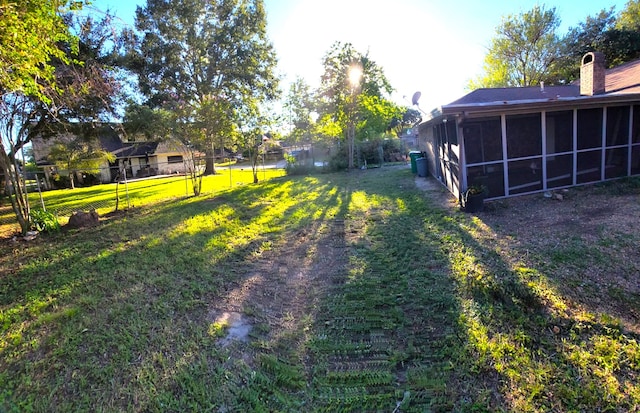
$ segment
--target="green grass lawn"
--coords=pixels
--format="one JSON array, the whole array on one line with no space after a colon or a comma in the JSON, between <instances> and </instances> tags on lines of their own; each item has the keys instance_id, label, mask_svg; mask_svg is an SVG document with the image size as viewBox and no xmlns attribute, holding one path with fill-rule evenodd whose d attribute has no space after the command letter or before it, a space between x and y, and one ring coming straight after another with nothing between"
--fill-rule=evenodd
<instances>
[{"instance_id":1,"label":"green grass lawn","mask_svg":"<svg viewBox=\"0 0 640 413\"><path fill-rule=\"evenodd\" d=\"M63 225L73 212L80 210L87 211L94 208L101 216L115 211L117 199L119 210L151 204L168 199L179 199L193 195L193 189L191 181L185 176L164 176L145 179L136 179L125 184L104 184L87 187L47 191L42 192L42 198L36 190L29 193L31 208L42 209L43 202L47 210L57 215ZM202 187L202 195L211 195L253 182L253 174L249 164L244 168L230 170L217 164L216 175L203 176ZM20 229L16 223L16 218L7 200L5 205L0 207L0 234ZM285 172L281 169L268 168L264 169L260 168L258 174L259 181L271 179L275 177L282 177Z\"/></svg>"},{"instance_id":2,"label":"green grass lawn","mask_svg":"<svg viewBox=\"0 0 640 413\"><path fill-rule=\"evenodd\" d=\"M106 220L98 227L57 233L29 243L3 241L0 247L0 411L195 412L263 412L585 411L637 411L640 407L640 337L614 316L562 295L561 281L549 264L553 250L519 245L516 235L504 246L481 236L490 230L480 217L445 209L416 188L407 166L316 176L272 179L256 185L232 185L231 189L207 191L202 197L164 196ZM219 316L225 312L238 312L253 326L246 341L224 341L230 327ZM624 303L637 314L640 304L623 291ZM143 199L154 200L152 187Z\"/></svg>"}]
</instances>

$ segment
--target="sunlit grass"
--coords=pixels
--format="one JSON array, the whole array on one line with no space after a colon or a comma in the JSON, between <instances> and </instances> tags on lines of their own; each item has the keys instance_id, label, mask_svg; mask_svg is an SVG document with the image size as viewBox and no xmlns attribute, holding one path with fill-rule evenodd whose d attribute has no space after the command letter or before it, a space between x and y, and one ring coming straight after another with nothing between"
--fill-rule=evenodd
<instances>
[{"instance_id":1,"label":"sunlit grass","mask_svg":"<svg viewBox=\"0 0 640 413\"><path fill-rule=\"evenodd\" d=\"M193 188L190 180L184 176L170 176L147 179L140 179L118 184L114 183L85 187L47 191L41 193L31 192L29 196L31 207L40 210L43 202L48 211L55 213L63 225L73 212L80 210L85 211L95 209L101 216L114 211L116 207L116 187L119 201L118 209L122 210L131 207L139 207L153 204L166 199L178 199L193 196ZM204 176L202 182L202 192L204 196L221 193L239 187L253 184L253 173L250 167L246 169L230 169L218 168L216 175ZM259 181L272 179L285 175L282 169L267 168L258 172ZM16 228L15 219L12 209L7 206L0 215L0 223ZM3 232L8 231L5 227Z\"/></svg>"},{"instance_id":2,"label":"sunlit grass","mask_svg":"<svg viewBox=\"0 0 640 413\"><path fill-rule=\"evenodd\" d=\"M562 294L555 268L560 265L552 251L519 246L517 239L490 226L479 217L442 209L412 185L412 174L404 167L301 178L285 178L228 187L228 175L211 177L210 189L200 197L186 196L184 181L178 178L156 186L164 196L145 194L155 202L136 201L136 208L97 227L45 236L31 243L7 243L0 246L0 411L395 411L633 411L640 408L640 348L638 335L626 330L616 317L568 299ZM218 315L234 297L240 312L254 323L249 342L220 346L230 323ZM559 252L577 263L577 250ZM63 190L55 201L73 202ZM618 293L626 305L637 305L622 292ZM296 289L286 288L291 279L301 279ZM131 194L154 189L132 186Z\"/></svg>"},{"instance_id":3,"label":"sunlit grass","mask_svg":"<svg viewBox=\"0 0 640 413\"><path fill-rule=\"evenodd\" d=\"M460 322L469 339L467 362L471 371L499 378L498 391L503 402L489 398L483 404L515 411L633 409L638 407L640 389L637 380L640 370L634 358L640 348L635 337L631 339L624 334L615 318L586 313L561 294L551 278L553 274L544 274L521 263L515 251L477 217L462 217L455 225L465 230L457 235L450 233L444 236L451 261L452 276L457 280L461 313ZM554 259L558 254L550 250L546 258ZM586 251L575 256L585 256Z\"/></svg>"}]
</instances>

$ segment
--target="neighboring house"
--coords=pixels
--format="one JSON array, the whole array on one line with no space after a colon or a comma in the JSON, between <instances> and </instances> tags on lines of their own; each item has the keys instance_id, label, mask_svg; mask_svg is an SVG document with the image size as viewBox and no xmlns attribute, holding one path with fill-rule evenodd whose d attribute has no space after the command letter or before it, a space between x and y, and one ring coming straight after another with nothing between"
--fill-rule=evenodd
<instances>
[{"instance_id":1,"label":"neighboring house","mask_svg":"<svg viewBox=\"0 0 640 413\"><path fill-rule=\"evenodd\" d=\"M105 163L99 169L99 175L102 183L114 182L119 177L123 178L122 174L125 170L127 178L138 178L159 175L167 175L185 172L185 158L186 150L182 145L168 142L125 142L111 124L103 127L98 134L98 139L102 148L116 156L114 163ZM48 158L51 146L57 142L72 139L68 135L67 136L53 137L48 139L34 138L32 144L36 164L44 169L47 181L50 182L51 174L56 171L54 164Z\"/></svg>"},{"instance_id":2,"label":"neighboring house","mask_svg":"<svg viewBox=\"0 0 640 413\"><path fill-rule=\"evenodd\" d=\"M449 104L434 110L419 127L419 146L427 155L429 172L458 197L471 185L482 184L488 188L488 198L500 198L551 190L636 175L640 175L640 59L606 70L602 53L592 52L586 54L582 60L580 80L569 85L530 87L478 89Z\"/></svg>"}]
</instances>

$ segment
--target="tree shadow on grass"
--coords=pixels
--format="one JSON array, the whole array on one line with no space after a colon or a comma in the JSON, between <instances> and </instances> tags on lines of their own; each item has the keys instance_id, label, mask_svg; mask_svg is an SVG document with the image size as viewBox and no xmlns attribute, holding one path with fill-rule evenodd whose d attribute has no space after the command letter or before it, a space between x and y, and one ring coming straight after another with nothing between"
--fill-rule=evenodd
<instances>
[{"instance_id":1,"label":"tree shadow on grass","mask_svg":"<svg viewBox=\"0 0 640 413\"><path fill-rule=\"evenodd\" d=\"M470 215L440 209L418 194L407 191L400 171L395 190L380 182L377 175L361 178L360 187L366 198L376 200L364 213L363 235L354 241L350 281L344 293L323 312L329 319L328 336L340 336L348 330L347 337L375 338L393 357L376 356L384 361L382 370L387 371L390 360L397 363L394 373L379 385L367 387L364 376L339 371L342 360L353 361L363 350L357 346L340 355L340 362L328 365L322 374L334 380L332 392L341 394L335 381L347 388L365 388L367 392L345 395L374 410L390 403L394 396L401 402L402 411L515 410L519 411L624 408L635 409L638 405L638 388L630 385L638 379L638 337L604 320L584 320L565 310L567 300L553 288L553 284L539 270L514 265L501 248L476 237L474 228L479 221ZM332 407L346 409L342 398L334 396ZM330 318L340 312L344 313L337 323ZM323 345L323 351L336 351L336 347ZM385 215L384 203L394 212ZM595 388L603 381L615 384ZM368 370L362 365L355 369Z\"/></svg>"},{"instance_id":2,"label":"tree shadow on grass","mask_svg":"<svg viewBox=\"0 0 640 413\"><path fill-rule=\"evenodd\" d=\"M256 199L306 194L311 186L300 180L288 195L277 185L265 185L258 190L240 189L237 194L227 194L230 203L239 202L243 205L226 216L235 226L225 227L225 220L189 229L184 222L205 219L212 210L231 206L226 201L190 200L141 210L135 219L128 218L96 228L67 234L34 247L28 254L16 257L28 264L22 267L14 265L15 273L4 273L0 282L3 293L3 347L0 353L4 373L0 377L4 390L0 404L8 409L39 408L44 406L62 411L97 407L125 410L164 410L163 405L177 411L196 403L204 409L218 403L225 372L219 370L228 351L219 348L208 330L210 323L207 317L214 300L239 283L246 274L242 267L252 265L263 244L289 238L322 215L322 206L309 205L313 198L300 205L293 204L271 216L265 203L245 204ZM267 234L255 233L228 250L207 247L209 241L224 238L234 242L235 231L252 230L252 223L267 220L271 226ZM338 202L338 195L326 196L327 208ZM328 189L319 184L321 197Z\"/></svg>"},{"instance_id":3,"label":"tree shadow on grass","mask_svg":"<svg viewBox=\"0 0 640 413\"><path fill-rule=\"evenodd\" d=\"M635 410L640 402L640 389L635 385L640 373L638 335L623 329L609 317L594 318L571 307L575 305L570 298L561 294L555 280L551 279L541 270L523 265L523 258L507 244L488 242L491 238L477 234L486 230L481 214L477 217L454 211L442 219L427 221L426 230L441 242L441 250L449 256L451 278L459 305L459 323L462 354L469 358L462 361L459 380L465 381L457 388L468 389L466 396L475 402L474 408L501 409L523 411L554 410Z\"/></svg>"},{"instance_id":4,"label":"tree shadow on grass","mask_svg":"<svg viewBox=\"0 0 640 413\"><path fill-rule=\"evenodd\" d=\"M633 386L639 364L632 336L619 340L626 333L598 320L577 320L562 312L562 296L545 290L541 271L516 271L495 247L473 237L474 218L436 208L412 187L408 173L382 171L299 179L256 187L245 187L208 199L189 199L141 209L133 219L130 215L97 228L62 235L13 258L10 272L4 271L0 280L3 346L0 350L0 406L10 409L161 411L208 410L246 411L363 410L403 411L496 410L563 410L637 406L632 398L616 396L610 383ZM249 341L220 345L213 312L229 310L239 311L253 323ZM593 388L604 379L609 387Z\"/></svg>"}]
</instances>

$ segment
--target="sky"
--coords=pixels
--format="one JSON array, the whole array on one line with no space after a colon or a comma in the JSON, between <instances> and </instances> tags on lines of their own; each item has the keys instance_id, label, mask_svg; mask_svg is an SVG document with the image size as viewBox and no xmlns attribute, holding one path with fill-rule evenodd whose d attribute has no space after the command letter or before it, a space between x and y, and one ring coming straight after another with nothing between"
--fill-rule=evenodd
<instances>
[{"instance_id":1,"label":"sky","mask_svg":"<svg viewBox=\"0 0 640 413\"><path fill-rule=\"evenodd\" d=\"M398 104L410 106L413 93L421 91L419 107L426 112L465 96L467 83L481 74L484 57L503 17L510 15L517 15L530 10L538 3L548 9L554 7L562 22L557 34L565 35L570 27L575 27L603 9L615 8L616 13L623 9L628 0L559 0L544 2L531 0L271 0L265 0L268 35L278 55L278 72L283 79L282 87L285 94L291 81L300 76L312 87L318 87L322 70L322 59L334 42L351 43L360 53L365 53L381 67L395 90L391 98ZM92 0L92 7L100 12L109 9L120 19L122 24L133 25L136 7L145 5L147 0Z\"/></svg>"}]
</instances>

